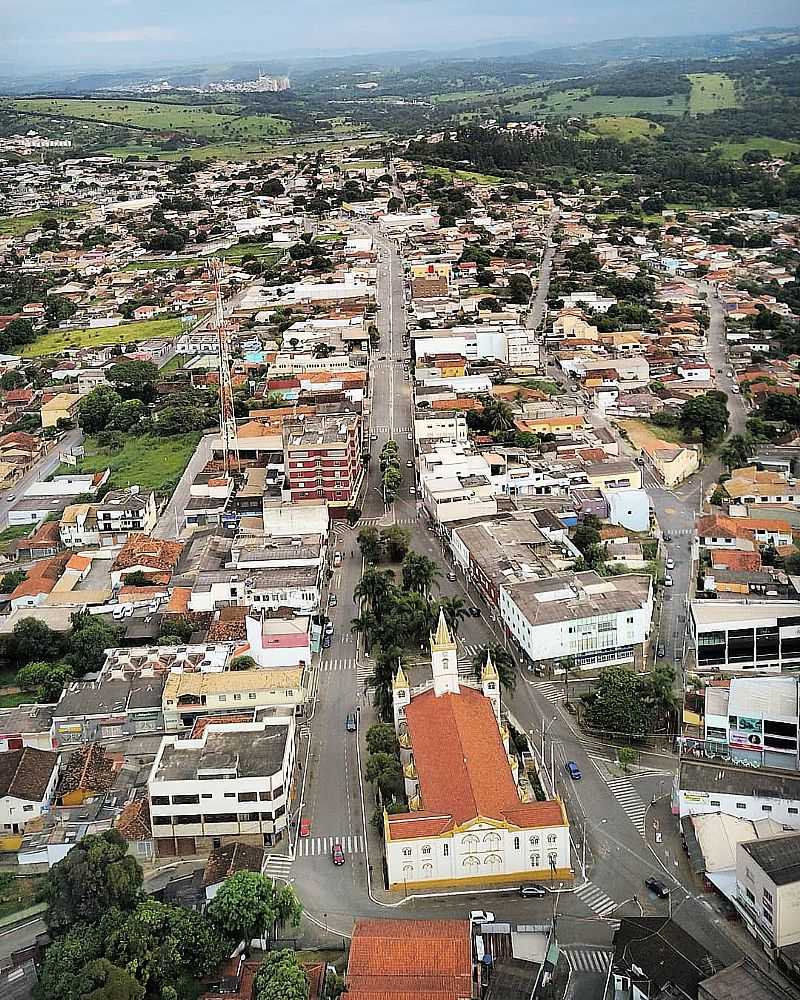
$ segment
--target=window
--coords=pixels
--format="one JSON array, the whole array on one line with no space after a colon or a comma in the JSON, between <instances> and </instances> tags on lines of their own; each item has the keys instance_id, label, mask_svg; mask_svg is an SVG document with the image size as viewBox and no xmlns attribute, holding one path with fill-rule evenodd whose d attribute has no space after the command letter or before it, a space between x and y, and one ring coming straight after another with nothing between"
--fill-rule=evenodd
<instances>
[{"instance_id":1,"label":"window","mask_svg":"<svg viewBox=\"0 0 800 1000\"><path fill-rule=\"evenodd\" d=\"M247 697L251 700L255 700L256 699L256 695L254 692L250 692Z\"/></svg>"},{"instance_id":2,"label":"window","mask_svg":"<svg viewBox=\"0 0 800 1000\"><path fill-rule=\"evenodd\" d=\"M406 848L404 849L403 849L402 853L404 857L410 857L412 853L410 849Z\"/></svg>"},{"instance_id":3,"label":"window","mask_svg":"<svg viewBox=\"0 0 800 1000\"><path fill-rule=\"evenodd\" d=\"M232 792L225 792L224 795L225 798L234 798L236 797L236 793Z\"/></svg>"},{"instance_id":4,"label":"window","mask_svg":"<svg viewBox=\"0 0 800 1000\"><path fill-rule=\"evenodd\" d=\"M529 843L533 846L538 846L539 842L539 837L538 835L534 835L529 837Z\"/></svg>"},{"instance_id":5,"label":"window","mask_svg":"<svg viewBox=\"0 0 800 1000\"><path fill-rule=\"evenodd\" d=\"M224 694L220 694L219 696L219 700L220 702L224 702L227 700L227 696Z\"/></svg>"},{"instance_id":6,"label":"window","mask_svg":"<svg viewBox=\"0 0 800 1000\"><path fill-rule=\"evenodd\" d=\"M211 799L212 797L212 793L202 793L200 798L207 799Z\"/></svg>"},{"instance_id":7,"label":"window","mask_svg":"<svg viewBox=\"0 0 800 1000\"><path fill-rule=\"evenodd\" d=\"M151 796L151 805L155 806L170 805L170 796Z\"/></svg>"},{"instance_id":8,"label":"window","mask_svg":"<svg viewBox=\"0 0 800 1000\"><path fill-rule=\"evenodd\" d=\"M549 834L547 838L548 845L549 844L555 844L557 841L557 836L554 834Z\"/></svg>"},{"instance_id":9,"label":"window","mask_svg":"<svg viewBox=\"0 0 800 1000\"><path fill-rule=\"evenodd\" d=\"M770 805L762 805L761 808L762 812L771 812L772 810L772 806Z\"/></svg>"},{"instance_id":10,"label":"window","mask_svg":"<svg viewBox=\"0 0 800 1000\"><path fill-rule=\"evenodd\" d=\"M514 850L519 850L520 848L520 838L518 837L514 837Z\"/></svg>"},{"instance_id":11,"label":"window","mask_svg":"<svg viewBox=\"0 0 800 1000\"><path fill-rule=\"evenodd\" d=\"M234 701L241 701L242 699L242 694L240 693L235 693L234 696Z\"/></svg>"},{"instance_id":12,"label":"window","mask_svg":"<svg viewBox=\"0 0 800 1000\"><path fill-rule=\"evenodd\" d=\"M176 795L172 796L172 804L175 805L199 804L199 796L196 794L186 794L184 795Z\"/></svg>"},{"instance_id":13,"label":"window","mask_svg":"<svg viewBox=\"0 0 800 1000\"><path fill-rule=\"evenodd\" d=\"M151 818L154 825L171 825L172 823L171 817L167 816L155 816Z\"/></svg>"},{"instance_id":14,"label":"window","mask_svg":"<svg viewBox=\"0 0 800 1000\"><path fill-rule=\"evenodd\" d=\"M710 805L719 807L720 805L720 800L710 800Z\"/></svg>"},{"instance_id":15,"label":"window","mask_svg":"<svg viewBox=\"0 0 800 1000\"><path fill-rule=\"evenodd\" d=\"M798 808L796 807L788 807L788 813L794 815L798 814Z\"/></svg>"},{"instance_id":16,"label":"window","mask_svg":"<svg viewBox=\"0 0 800 1000\"><path fill-rule=\"evenodd\" d=\"M446 857L449 855L449 845L444 843L443 848L443 856Z\"/></svg>"},{"instance_id":17,"label":"window","mask_svg":"<svg viewBox=\"0 0 800 1000\"><path fill-rule=\"evenodd\" d=\"M532 853L530 856L530 867L533 869L540 867L540 855L537 853Z\"/></svg>"},{"instance_id":18,"label":"window","mask_svg":"<svg viewBox=\"0 0 800 1000\"><path fill-rule=\"evenodd\" d=\"M431 847L426 845L422 849L421 853L424 855L430 855L431 853Z\"/></svg>"},{"instance_id":19,"label":"window","mask_svg":"<svg viewBox=\"0 0 800 1000\"><path fill-rule=\"evenodd\" d=\"M746 803L737 802L736 804L736 808L739 809L746 809Z\"/></svg>"},{"instance_id":20,"label":"window","mask_svg":"<svg viewBox=\"0 0 800 1000\"><path fill-rule=\"evenodd\" d=\"M253 792L242 792L238 793L238 802L256 802L258 797L257 794L254 790Z\"/></svg>"},{"instance_id":21,"label":"window","mask_svg":"<svg viewBox=\"0 0 800 1000\"><path fill-rule=\"evenodd\" d=\"M34 805L24 805L23 808L23 812L32 812L34 807L32 806Z\"/></svg>"}]
</instances>

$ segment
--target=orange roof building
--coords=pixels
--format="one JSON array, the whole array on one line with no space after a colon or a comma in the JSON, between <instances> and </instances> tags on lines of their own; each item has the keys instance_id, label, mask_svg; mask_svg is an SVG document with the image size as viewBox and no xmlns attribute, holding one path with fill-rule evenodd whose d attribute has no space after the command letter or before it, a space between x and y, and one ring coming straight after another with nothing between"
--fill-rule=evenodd
<instances>
[{"instance_id":1,"label":"orange roof building","mask_svg":"<svg viewBox=\"0 0 800 1000\"><path fill-rule=\"evenodd\" d=\"M399 736L409 812L383 816L390 887L472 886L540 879L570 879L569 825L561 800L536 801L522 781L516 757L510 753L508 731L502 716L499 677L489 656L478 684L459 678L456 646L443 615L431 639L432 681L414 697L402 667L393 680L394 721Z\"/></svg>"},{"instance_id":2,"label":"orange roof building","mask_svg":"<svg viewBox=\"0 0 800 1000\"><path fill-rule=\"evenodd\" d=\"M353 932L346 977L346 995L349 1000L461 1000L473 996L470 923L465 920L427 920L376 919L357 921Z\"/></svg>"}]
</instances>

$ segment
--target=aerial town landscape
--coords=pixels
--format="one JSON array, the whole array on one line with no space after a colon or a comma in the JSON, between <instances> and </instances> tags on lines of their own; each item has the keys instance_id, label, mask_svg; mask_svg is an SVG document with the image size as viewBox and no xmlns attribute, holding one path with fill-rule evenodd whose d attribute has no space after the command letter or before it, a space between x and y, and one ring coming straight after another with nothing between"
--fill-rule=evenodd
<instances>
[{"instance_id":1,"label":"aerial town landscape","mask_svg":"<svg viewBox=\"0 0 800 1000\"><path fill-rule=\"evenodd\" d=\"M566 3L570 16L509 0L440 38L451 0L426 25L389 26L389 3L331 12L305 0L228 37L213 11L176 54L172 28L141 27L153 5L77 3L72 27L51 0L52 31L33 48L34 11L9 4L10 48L0 64L0 1000L764 1000L800 997L800 33L792 3L675 3L672 21L654 4ZM360 54L346 35L364 17ZM307 48L292 19L311 25Z\"/></svg>"}]
</instances>

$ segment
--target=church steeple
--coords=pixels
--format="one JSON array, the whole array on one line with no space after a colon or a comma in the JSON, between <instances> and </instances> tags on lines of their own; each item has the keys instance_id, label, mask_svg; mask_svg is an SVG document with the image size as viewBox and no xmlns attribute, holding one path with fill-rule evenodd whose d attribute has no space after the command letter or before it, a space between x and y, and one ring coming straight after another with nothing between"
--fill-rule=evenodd
<instances>
[{"instance_id":1,"label":"church steeple","mask_svg":"<svg viewBox=\"0 0 800 1000\"><path fill-rule=\"evenodd\" d=\"M447 693L459 693L456 643L450 632L443 610L440 611L436 632L431 634L431 660L434 688L434 692L437 697Z\"/></svg>"},{"instance_id":2,"label":"church steeple","mask_svg":"<svg viewBox=\"0 0 800 1000\"><path fill-rule=\"evenodd\" d=\"M493 663L490 650L487 649L486 661L481 671L481 681L482 693L491 702L495 716L500 724L501 710L499 674Z\"/></svg>"}]
</instances>

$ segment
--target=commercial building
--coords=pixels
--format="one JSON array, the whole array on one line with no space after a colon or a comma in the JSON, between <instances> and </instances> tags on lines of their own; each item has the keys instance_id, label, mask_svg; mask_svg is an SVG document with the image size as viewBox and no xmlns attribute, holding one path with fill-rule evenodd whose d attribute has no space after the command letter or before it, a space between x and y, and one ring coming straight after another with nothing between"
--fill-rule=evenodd
<instances>
[{"instance_id":1,"label":"commercial building","mask_svg":"<svg viewBox=\"0 0 800 1000\"><path fill-rule=\"evenodd\" d=\"M641 661L650 630L652 615L652 580L647 574L627 574L610 578L588 571L500 586L500 611L504 627L531 662L556 661L568 656L574 657L576 669L583 670L615 664L634 664Z\"/></svg>"},{"instance_id":2,"label":"commercial building","mask_svg":"<svg viewBox=\"0 0 800 1000\"><path fill-rule=\"evenodd\" d=\"M777 674L800 666L800 603L773 601L763 603L723 601L719 600L701 601L690 602L689 625L695 648L697 670L715 672L757 671L761 673Z\"/></svg>"},{"instance_id":3,"label":"commercial building","mask_svg":"<svg viewBox=\"0 0 800 1000\"><path fill-rule=\"evenodd\" d=\"M294 762L294 715L290 712L251 723L209 724L198 738L165 737L162 741L148 779L152 831L158 857L209 854L213 849L238 840L256 846L273 844L287 828Z\"/></svg>"},{"instance_id":4,"label":"commercial building","mask_svg":"<svg viewBox=\"0 0 800 1000\"><path fill-rule=\"evenodd\" d=\"M776 677L734 677L727 688L709 685L705 691L704 735L706 747L712 750L721 749L729 754L731 759L738 762L800 770L800 758L798 754L798 678L794 676Z\"/></svg>"},{"instance_id":5,"label":"commercial building","mask_svg":"<svg viewBox=\"0 0 800 1000\"><path fill-rule=\"evenodd\" d=\"M787 833L766 839L749 841L737 845L736 864L737 891L736 904L748 930L774 958L778 959L796 971L800 966L800 833Z\"/></svg>"}]
</instances>

